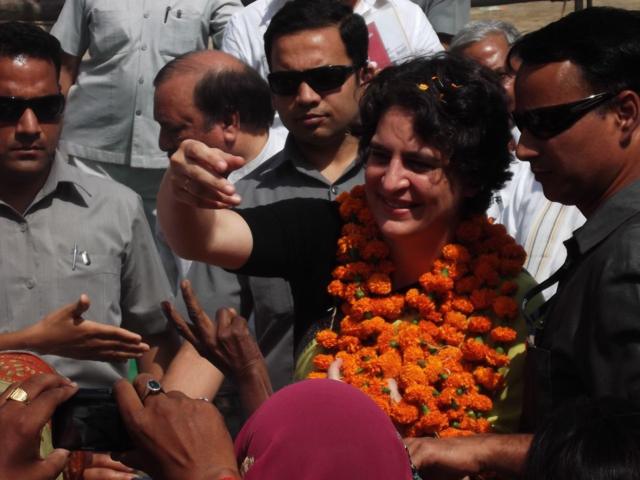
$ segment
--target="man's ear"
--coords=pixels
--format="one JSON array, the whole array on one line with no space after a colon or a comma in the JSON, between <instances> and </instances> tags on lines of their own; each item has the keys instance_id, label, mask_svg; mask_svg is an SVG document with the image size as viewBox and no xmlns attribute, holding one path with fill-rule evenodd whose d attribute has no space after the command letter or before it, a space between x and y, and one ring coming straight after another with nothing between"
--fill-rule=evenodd
<instances>
[{"instance_id":1,"label":"man's ear","mask_svg":"<svg viewBox=\"0 0 640 480\"><path fill-rule=\"evenodd\" d=\"M238 112L234 112L226 116L222 126L224 139L228 144L232 144L235 142L238 132L240 128L240 120Z\"/></svg>"},{"instance_id":2,"label":"man's ear","mask_svg":"<svg viewBox=\"0 0 640 480\"><path fill-rule=\"evenodd\" d=\"M630 90L623 90L618 96L618 101L614 109L616 116L616 121L621 133L620 141L623 146L627 146L631 140L634 134L638 135L640 131L640 97L637 92Z\"/></svg>"},{"instance_id":3,"label":"man's ear","mask_svg":"<svg viewBox=\"0 0 640 480\"><path fill-rule=\"evenodd\" d=\"M360 68L358 73L359 79L361 84L366 84L372 80L379 70L377 67L376 63L371 61L367 61L366 65Z\"/></svg>"}]
</instances>

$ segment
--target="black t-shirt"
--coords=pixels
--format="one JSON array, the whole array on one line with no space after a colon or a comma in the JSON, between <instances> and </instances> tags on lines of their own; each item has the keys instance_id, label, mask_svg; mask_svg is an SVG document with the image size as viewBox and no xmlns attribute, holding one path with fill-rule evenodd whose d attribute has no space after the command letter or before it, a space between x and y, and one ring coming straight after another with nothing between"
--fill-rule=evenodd
<instances>
[{"instance_id":1,"label":"black t-shirt","mask_svg":"<svg viewBox=\"0 0 640 480\"><path fill-rule=\"evenodd\" d=\"M250 257L244 266L235 273L257 276L282 277L290 283L294 302L295 321L294 340L296 347L309 328L320 319L327 317L334 304L334 300L327 292L327 287L331 279L331 273L336 264L337 241L340 235L342 223L336 202L320 199L295 198L253 208L237 210L249 226L253 237L253 249Z\"/></svg>"}]
</instances>

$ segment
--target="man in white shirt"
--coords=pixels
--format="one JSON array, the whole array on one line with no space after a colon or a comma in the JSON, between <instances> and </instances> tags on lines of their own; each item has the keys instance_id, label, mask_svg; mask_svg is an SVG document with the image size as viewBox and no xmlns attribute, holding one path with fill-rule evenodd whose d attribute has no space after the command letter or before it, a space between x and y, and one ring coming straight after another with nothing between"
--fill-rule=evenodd
<instances>
[{"instance_id":1,"label":"man in white shirt","mask_svg":"<svg viewBox=\"0 0 640 480\"><path fill-rule=\"evenodd\" d=\"M342 0L364 18L369 30L369 60L375 63L375 68L383 68L388 65L418 55L428 55L444 50L437 35L420 7L409 0ZM231 16L224 33L221 49L243 61L254 68L265 78L269 72L264 46L263 37L272 18L289 0L257 0ZM273 129L285 130L277 114Z\"/></svg>"}]
</instances>

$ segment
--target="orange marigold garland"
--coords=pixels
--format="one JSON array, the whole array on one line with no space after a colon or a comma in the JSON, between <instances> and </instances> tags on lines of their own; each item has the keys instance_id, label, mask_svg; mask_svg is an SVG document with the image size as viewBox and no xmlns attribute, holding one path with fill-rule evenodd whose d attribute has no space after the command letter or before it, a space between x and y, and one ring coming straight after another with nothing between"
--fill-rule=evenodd
<instances>
[{"instance_id":1,"label":"orange marigold garland","mask_svg":"<svg viewBox=\"0 0 640 480\"><path fill-rule=\"evenodd\" d=\"M526 255L502 227L481 216L462 222L457 229L454 242L443 247L442 253L430 272L425 272L419 279L418 286L408 289L404 294L392 292L391 277L393 266L388 258L389 252L368 209L363 188L359 186L337 198L340 214L344 222L337 252L338 263L327 291L340 300L343 315L338 332L323 330L316 335L316 341L325 351L314 358L315 369L308 378L323 378L333 358L342 358L341 374L344 380L365 392L390 416L401 433L408 436L434 435L443 437L488 432L492 428L486 417L493 405L491 397L502 389L504 367L510 362L505 352L516 339L516 332L509 325L517 315L517 305L513 297L518 289L514 279L521 271ZM399 402L391 398L390 380L396 383L402 398Z\"/></svg>"}]
</instances>

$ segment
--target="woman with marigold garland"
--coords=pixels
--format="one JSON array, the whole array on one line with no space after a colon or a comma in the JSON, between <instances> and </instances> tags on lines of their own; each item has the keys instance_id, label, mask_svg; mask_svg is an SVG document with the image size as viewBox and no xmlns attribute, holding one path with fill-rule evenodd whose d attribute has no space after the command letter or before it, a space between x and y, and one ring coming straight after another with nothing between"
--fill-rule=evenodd
<instances>
[{"instance_id":1,"label":"woman with marigold garland","mask_svg":"<svg viewBox=\"0 0 640 480\"><path fill-rule=\"evenodd\" d=\"M503 89L491 72L467 60L441 54L429 59L416 59L384 70L372 81L362 99L360 153L366 164L365 185L339 197L337 202L313 199L296 199L250 209L228 210L241 202L224 175L238 166L236 158L207 150L201 145L186 141L175 156L161 188L159 217L169 242L180 256L218 265L242 274L285 277L291 284L296 314L295 336L298 350L305 346L309 330L316 335L300 361L311 366L310 377L327 377L327 370L339 368L342 379L366 392L392 419L403 436L451 436L516 430L520 411L525 328L518 314L518 302L534 281L521 269L526 255L500 225L492 224L484 215L493 194L508 179L510 123Z\"/></svg>"}]
</instances>

